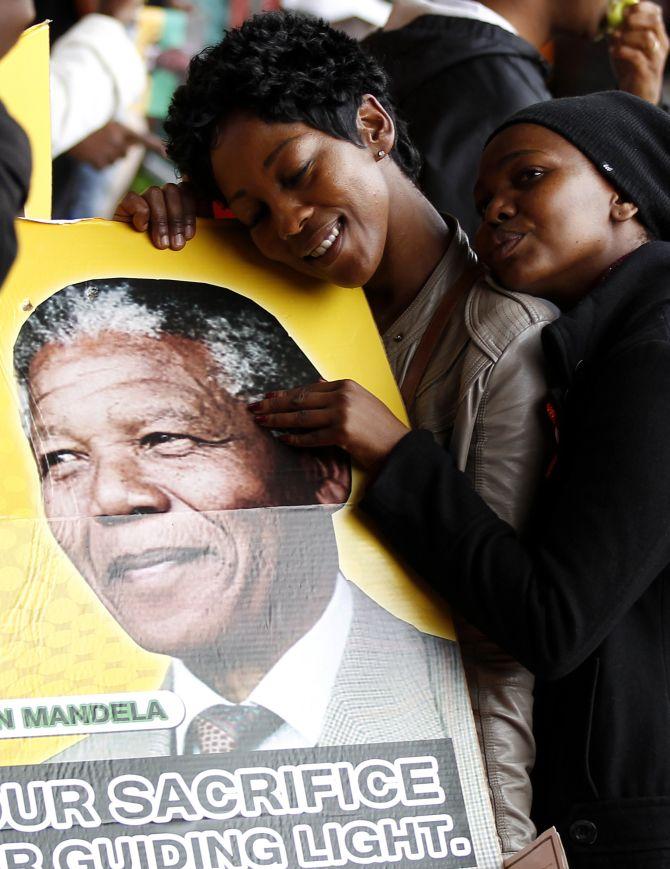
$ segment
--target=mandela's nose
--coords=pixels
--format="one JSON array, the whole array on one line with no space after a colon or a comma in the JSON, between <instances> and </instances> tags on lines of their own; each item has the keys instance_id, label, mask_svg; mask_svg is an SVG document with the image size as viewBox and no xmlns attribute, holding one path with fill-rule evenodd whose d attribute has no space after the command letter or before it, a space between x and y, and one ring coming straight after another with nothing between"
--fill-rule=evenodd
<instances>
[{"instance_id":1,"label":"mandela's nose","mask_svg":"<svg viewBox=\"0 0 670 869\"><path fill-rule=\"evenodd\" d=\"M97 518L122 517L129 518L148 514L168 512L170 506L169 498L160 486L146 476L136 462L122 456L99 461L95 471L91 494L91 515Z\"/></svg>"}]
</instances>

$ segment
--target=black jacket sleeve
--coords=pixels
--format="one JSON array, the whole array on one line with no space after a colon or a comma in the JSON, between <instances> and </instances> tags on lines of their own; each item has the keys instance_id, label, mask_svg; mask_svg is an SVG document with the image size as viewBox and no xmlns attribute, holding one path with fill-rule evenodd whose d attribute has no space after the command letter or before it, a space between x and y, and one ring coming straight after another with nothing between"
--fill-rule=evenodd
<instances>
[{"instance_id":1,"label":"black jacket sleeve","mask_svg":"<svg viewBox=\"0 0 670 869\"><path fill-rule=\"evenodd\" d=\"M0 102L0 287L3 282L16 256L17 244L14 223L15 218L21 214L28 194L31 168L31 155L27 137L23 130L10 116Z\"/></svg>"},{"instance_id":2,"label":"black jacket sleeve","mask_svg":"<svg viewBox=\"0 0 670 869\"><path fill-rule=\"evenodd\" d=\"M592 376L579 418L571 420L570 439L560 479L535 521L536 534L524 544L485 504L428 432L412 432L398 444L361 503L412 566L474 623L538 675L553 680L571 672L591 654L670 561L670 346L665 340L652 340L622 349Z\"/></svg>"}]
</instances>

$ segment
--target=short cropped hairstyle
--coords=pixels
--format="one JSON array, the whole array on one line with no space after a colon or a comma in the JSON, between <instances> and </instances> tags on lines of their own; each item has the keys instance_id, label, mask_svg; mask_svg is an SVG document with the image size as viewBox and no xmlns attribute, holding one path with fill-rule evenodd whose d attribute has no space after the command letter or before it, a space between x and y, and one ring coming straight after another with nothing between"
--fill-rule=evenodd
<instances>
[{"instance_id":1,"label":"short cropped hairstyle","mask_svg":"<svg viewBox=\"0 0 670 869\"><path fill-rule=\"evenodd\" d=\"M397 117L390 97L387 78L381 67L354 39L330 27L325 21L287 12L271 12L252 16L239 29L230 30L219 44L206 49L191 60L187 82L175 92L165 125L168 153L182 175L187 175L199 193L212 199L221 199L221 194L212 175L210 152L215 143L221 122L238 110L253 115L266 122L300 122L329 135L363 147L355 120L364 95L371 93L380 103L395 123L396 139L391 155L406 175L415 180L420 170L420 157L408 138L406 124Z\"/></svg>"},{"instance_id":2,"label":"short cropped hairstyle","mask_svg":"<svg viewBox=\"0 0 670 869\"><path fill-rule=\"evenodd\" d=\"M65 287L38 306L21 328L14 347L14 365L19 387L25 427L29 419L29 371L32 360L42 347L49 344L67 345L83 337L95 337L106 332L157 338L164 334L179 336L201 343L209 350L214 365L213 374L220 385L233 395L246 398L280 388L309 384L319 379L319 373L298 346L274 317L254 302L227 289L210 285L184 281L116 278L78 283Z\"/></svg>"}]
</instances>

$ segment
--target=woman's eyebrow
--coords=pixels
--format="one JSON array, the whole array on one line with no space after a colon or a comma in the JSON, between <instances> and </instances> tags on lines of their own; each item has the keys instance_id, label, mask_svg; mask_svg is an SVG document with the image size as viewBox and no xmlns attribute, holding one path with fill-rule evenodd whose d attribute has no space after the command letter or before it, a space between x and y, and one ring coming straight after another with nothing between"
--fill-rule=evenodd
<instances>
[{"instance_id":1,"label":"woman's eyebrow","mask_svg":"<svg viewBox=\"0 0 670 869\"><path fill-rule=\"evenodd\" d=\"M291 142L301 137L301 133L288 138L276 146L263 162L263 167L266 169L270 167L277 157L283 148Z\"/></svg>"}]
</instances>

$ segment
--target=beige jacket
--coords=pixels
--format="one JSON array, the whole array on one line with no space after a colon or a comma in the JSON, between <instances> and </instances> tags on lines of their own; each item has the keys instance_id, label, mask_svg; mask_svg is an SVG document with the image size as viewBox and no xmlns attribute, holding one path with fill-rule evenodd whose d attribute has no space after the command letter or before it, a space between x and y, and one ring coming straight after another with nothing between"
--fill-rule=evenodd
<instances>
[{"instance_id":1,"label":"beige jacket","mask_svg":"<svg viewBox=\"0 0 670 869\"><path fill-rule=\"evenodd\" d=\"M439 442L449 446L460 469L469 476L478 492L501 517L518 529L523 527L547 459L546 429L543 418L543 399L546 393L540 332L558 313L550 304L525 295L507 292L481 279L456 311L421 381L410 414L413 425L431 430ZM456 618L462 653L503 856L514 854L533 839L536 832L530 819L531 789L529 776L534 760L535 748L532 733L532 703L533 677L528 671L472 627ZM407 312L383 336L391 362L400 383L430 317L422 316L432 310L472 257L464 235L458 229L447 254L449 269L431 286L431 279ZM410 325L422 324L410 334Z\"/></svg>"},{"instance_id":2,"label":"beige jacket","mask_svg":"<svg viewBox=\"0 0 670 869\"><path fill-rule=\"evenodd\" d=\"M470 338L462 369L458 409L450 446L460 469L469 476L478 492L496 513L517 529L524 527L538 483L547 463L546 431L542 415L546 390L539 332L556 314L544 303L533 298L494 289L481 281L469 295L464 322ZM533 678L529 671L461 619L456 619L459 637L503 855L510 856L532 841L536 832L529 817L532 794L529 777L534 761L535 747L532 732Z\"/></svg>"}]
</instances>

